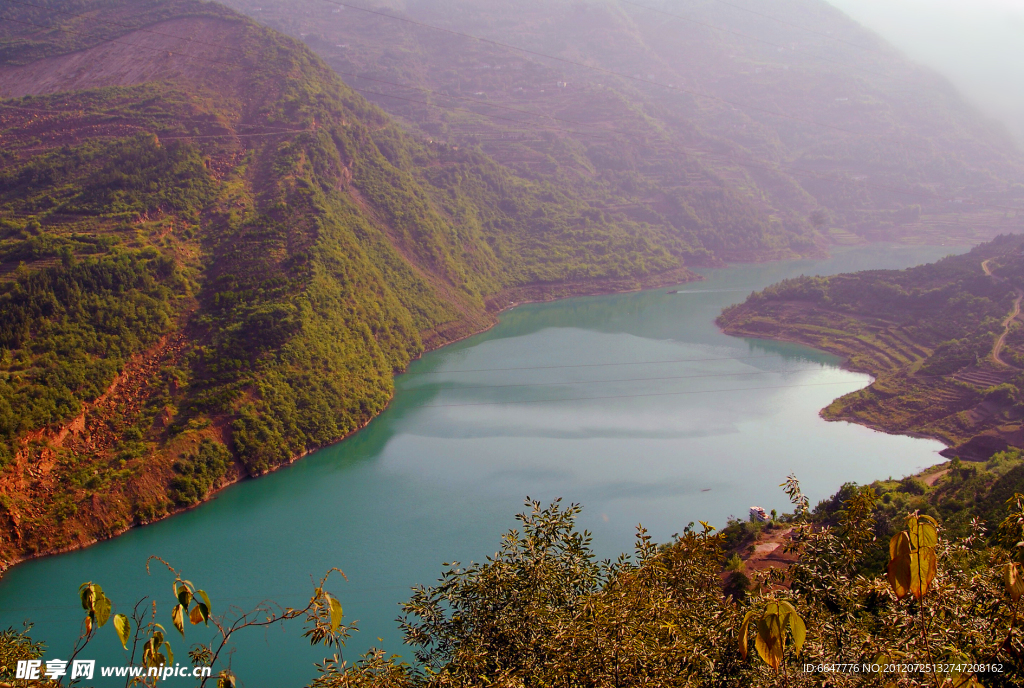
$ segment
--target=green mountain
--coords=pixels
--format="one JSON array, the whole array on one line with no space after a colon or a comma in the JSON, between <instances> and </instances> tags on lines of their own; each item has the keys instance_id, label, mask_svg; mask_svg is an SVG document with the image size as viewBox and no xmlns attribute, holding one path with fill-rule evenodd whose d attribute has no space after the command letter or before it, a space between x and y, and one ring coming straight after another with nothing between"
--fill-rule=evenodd
<instances>
[{"instance_id":1,"label":"green mountain","mask_svg":"<svg viewBox=\"0 0 1024 688\"><path fill-rule=\"evenodd\" d=\"M1024 286L1024 237L1008 235L936 263L898 271L870 271L826 277L801 277L774 285L723 312L718 321L725 331L734 335L798 341L845 357L847 367L876 376L874 384L841 398L823 411L825 418L863 423L888 432L934 436L950 445L945 454L971 460L988 460L995 452L1024 447L1024 327L1019 319Z\"/></svg>"},{"instance_id":2,"label":"green mountain","mask_svg":"<svg viewBox=\"0 0 1024 688\"><path fill-rule=\"evenodd\" d=\"M1024 227L1019 210L1024 198L1024 158L1008 134L973 110L943 78L917 65L822 0L782 0L768 4L695 0L527 0L511 3L488 0L381 0L358 2L323 0L228 0L231 5L308 43L353 87L424 135L460 145L477 145L496 160L529 178L560 181L601 207L662 227L686 244L696 261L708 253L727 260L754 260L812 252L829 244L881 240L975 243Z\"/></svg>"},{"instance_id":3,"label":"green mountain","mask_svg":"<svg viewBox=\"0 0 1024 688\"><path fill-rule=\"evenodd\" d=\"M0 552L4 560L81 545L194 503L225 482L267 471L360 429L389 403L393 376L421 352L490 326L496 309L512 300L685 281L694 277L681 265L685 247L657 226L624 218L589 203L564 184L517 175L476 149L416 139L347 87L311 50L214 3L110 0L12 2L0 11L0 306L0 510L4 531Z\"/></svg>"}]
</instances>

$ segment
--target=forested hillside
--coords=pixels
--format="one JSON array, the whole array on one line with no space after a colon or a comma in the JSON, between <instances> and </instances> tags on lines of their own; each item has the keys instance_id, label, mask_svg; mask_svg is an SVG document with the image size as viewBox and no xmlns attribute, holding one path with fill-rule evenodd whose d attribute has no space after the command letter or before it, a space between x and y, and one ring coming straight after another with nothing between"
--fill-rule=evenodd
<instances>
[{"instance_id":1,"label":"forested hillside","mask_svg":"<svg viewBox=\"0 0 1024 688\"><path fill-rule=\"evenodd\" d=\"M743 303L725 310L717 322L730 334L798 341L845 357L848 367L874 375L878 380L865 389L838 399L823 412L826 418L856 421L890 432L935 436L952 446L945 453L979 461L1010 447L1024 447L1021 423L1024 418L1024 330L1019 319L1021 299L1024 294L1024 238L1008 235L933 264L897 271L870 271L826 277L804 277L785 281L754 294Z\"/></svg>"},{"instance_id":2,"label":"forested hillside","mask_svg":"<svg viewBox=\"0 0 1024 688\"><path fill-rule=\"evenodd\" d=\"M0 511L5 535L0 546L3 560L80 545L195 503L224 482L265 472L366 425L391 400L393 375L423 351L489 326L495 309L527 290L532 295L629 288L693 278L681 264L688 247L654 225L615 216L580 199L566 186L518 176L474 149L414 139L341 82L310 50L223 7L211 3L110 1L7 3L0 17L0 281Z\"/></svg>"},{"instance_id":3,"label":"forested hillside","mask_svg":"<svg viewBox=\"0 0 1024 688\"><path fill-rule=\"evenodd\" d=\"M748 260L811 253L816 246L884 239L913 241L975 243L1022 227L1019 209L1024 201L1024 166L1010 136L975 112L943 78L917 65L822 0L776 0L769 3L690 0L528 0L512 3L483 0L434 1L228 0L231 5L308 43L354 88L429 137L462 145L478 145L496 160L531 178L561 181L604 208L666 227L696 252L708 251L725 260Z\"/></svg>"}]
</instances>

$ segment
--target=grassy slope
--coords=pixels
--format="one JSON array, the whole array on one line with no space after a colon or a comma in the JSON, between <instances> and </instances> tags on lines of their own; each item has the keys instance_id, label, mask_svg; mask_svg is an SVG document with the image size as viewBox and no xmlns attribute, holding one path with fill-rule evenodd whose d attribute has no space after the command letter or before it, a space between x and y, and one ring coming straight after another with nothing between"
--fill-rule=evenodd
<instances>
[{"instance_id":1,"label":"grassy slope","mask_svg":"<svg viewBox=\"0 0 1024 688\"><path fill-rule=\"evenodd\" d=\"M797 341L843 356L850 368L872 374L878 379L864 390L842 397L823 411L824 417L863 423L890 432L923 434L936 437L955 447L949 451L969 459L986 459L995 451L1024 445L1021 433L1024 342L1019 322L1011 321L1001 364L992 359L992 350L1024 279L1024 259L1021 255L1022 238L1006 235L960 256L901 271L871 271L827 277L804 277L778 283L723 312L718 322L729 334ZM987 261L993 275L986 275L981 262Z\"/></svg>"},{"instance_id":2,"label":"grassy slope","mask_svg":"<svg viewBox=\"0 0 1024 688\"><path fill-rule=\"evenodd\" d=\"M432 137L464 145L478 144L497 160L535 178L557 179L612 210L659 225L685 247L690 261L708 260L708 253L729 260L755 260L815 251L815 245L885 239L939 242L953 237L973 243L1022 226L1020 216L970 204L971 200L1011 205L1024 197L1024 161L1006 134L994 130L947 85L820 0L789 0L771 5L774 21L718 3L682 1L667 3L579 2L563 0L505 3L475 0L364 3L385 13L527 49L527 53L316 0L229 0L232 5L304 41L367 97ZM672 84L682 91L644 83ZM569 63L593 65L597 72Z\"/></svg>"},{"instance_id":3,"label":"grassy slope","mask_svg":"<svg viewBox=\"0 0 1024 688\"><path fill-rule=\"evenodd\" d=\"M490 325L487 303L524 287L567 291L689 278L678 257L643 223L614 221L557 185L518 177L475 151L417 141L347 87L307 49L216 4L115 2L50 3L50 10L7 8L1 46L3 83L57 84L58 92L4 100L0 112L0 443L1 556L5 561L82 544L192 504L226 481L264 472L360 428L387 405L393 391L392 376L424 350ZM72 80L77 90L59 92L60 78Z\"/></svg>"}]
</instances>

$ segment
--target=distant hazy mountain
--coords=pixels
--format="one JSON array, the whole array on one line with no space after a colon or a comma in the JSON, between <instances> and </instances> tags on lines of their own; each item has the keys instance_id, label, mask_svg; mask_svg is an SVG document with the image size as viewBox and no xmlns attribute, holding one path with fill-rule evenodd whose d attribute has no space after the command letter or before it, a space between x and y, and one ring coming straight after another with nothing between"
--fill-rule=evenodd
<instances>
[{"instance_id":1,"label":"distant hazy mountain","mask_svg":"<svg viewBox=\"0 0 1024 688\"><path fill-rule=\"evenodd\" d=\"M232 0L232 4L262 21L303 39L355 88L426 135L462 145L478 144L495 159L529 177L564 180L592 201L641 221L668 225L688 246L728 258L755 258L809 250L807 244L897 238L970 241L1021 228L1021 219L1005 209L1024 202L1021 156L1003 127L994 126L939 75L917 64L822 0L731 0L521 0L411 0L389 3L318 0Z\"/></svg>"},{"instance_id":2,"label":"distant hazy mountain","mask_svg":"<svg viewBox=\"0 0 1024 688\"><path fill-rule=\"evenodd\" d=\"M985 113L998 119L1016 137L1018 148L1024 149L1024 61L1024 2L1011 0L828 0L867 27L876 31L913 59L931 67L945 75Z\"/></svg>"}]
</instances>

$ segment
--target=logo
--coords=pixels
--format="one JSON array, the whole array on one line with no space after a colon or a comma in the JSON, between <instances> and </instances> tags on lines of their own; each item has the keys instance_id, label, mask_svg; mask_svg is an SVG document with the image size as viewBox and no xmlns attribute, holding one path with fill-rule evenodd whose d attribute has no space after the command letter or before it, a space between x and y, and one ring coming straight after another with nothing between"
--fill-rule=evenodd
<instances>
[{"instance_id":1,"label":"logo","mask_svg":"<svg viewBox=\"0 0 1024 688\"><path fill-rule=\"evenodd\" d=\"M42 660L19 660L16 669L16 678L21 679L36 680L45 678L53 680L61 678L68 674L68 662L60 659L54 659L45 661L45 669L42 668L44 663ZM71 661L70 678L75 679L79 678L89 680L93 679L96 665L95 660L75 660Z\"/></svg>"}]
</instances>

